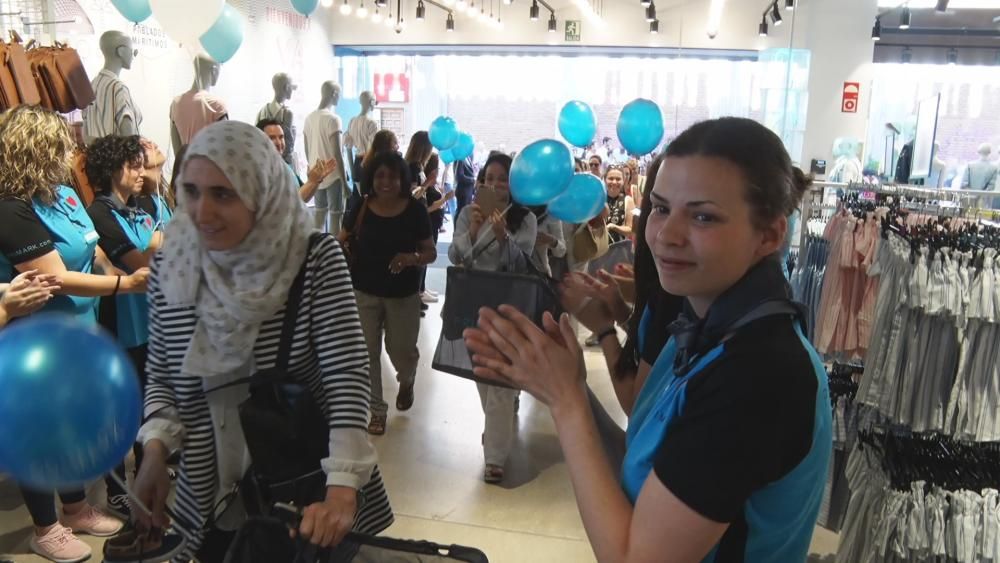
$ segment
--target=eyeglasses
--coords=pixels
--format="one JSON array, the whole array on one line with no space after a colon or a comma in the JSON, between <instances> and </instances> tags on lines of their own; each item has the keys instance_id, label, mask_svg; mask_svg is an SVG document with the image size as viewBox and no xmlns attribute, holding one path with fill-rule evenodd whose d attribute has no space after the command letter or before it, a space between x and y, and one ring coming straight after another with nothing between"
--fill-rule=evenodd
<instances>
[{"instance_id":1,"label":"eyeglasses","mask_svg":"<svg viewBox=\"0 0 1000 563\"><path fill-rule=\"evenodd\" d=\"M599 168L600 164L601 163L591 163L588 165L592 168Z\"/></svg>"}]
</instances>

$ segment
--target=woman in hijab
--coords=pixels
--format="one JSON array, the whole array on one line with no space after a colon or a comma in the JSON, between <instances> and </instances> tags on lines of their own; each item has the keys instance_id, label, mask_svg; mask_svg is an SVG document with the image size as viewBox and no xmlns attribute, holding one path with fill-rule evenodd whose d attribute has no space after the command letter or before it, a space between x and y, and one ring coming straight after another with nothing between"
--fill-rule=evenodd
<instances>
[{"instance_id":1,"label":"woman in hijab","mask_svg":"<svg viewBox=\"0 0 1000 563\"><path fill-rule=\"evenodd\" d=\"M247 395L246 384L206 393L212 389L273 367L304 383L324 409L329 427L329 456L322 461L327 486L325 500L305 507L299 533L303 538L324 547L338 543L351 529L368 533L381 532L394 520L376 464L376 452L366 433L370 384L366 350L347 265L339 244L330 236L318 235L283 161L264 134L249 124L225 120L203 129L188 146L178 187L178 211L168 227L165 245L154 261L150 281L150 338L144 424L138 436L144 447L144 460L136 482L137 495L154 513L140 516L139 529L164 529L168 523L163 511L170 486L165 459L179 449L183 455L174 510L177 522L189 535L187 547L175 560L221 561L241 522L242 506L222 507L233 485L239 482L250 464L237 407ZM275 366L286 303L292 283L301 270L305 277L287 366ZM358 507L359 496L367 502Z\"/></svg>"}]
</instances>

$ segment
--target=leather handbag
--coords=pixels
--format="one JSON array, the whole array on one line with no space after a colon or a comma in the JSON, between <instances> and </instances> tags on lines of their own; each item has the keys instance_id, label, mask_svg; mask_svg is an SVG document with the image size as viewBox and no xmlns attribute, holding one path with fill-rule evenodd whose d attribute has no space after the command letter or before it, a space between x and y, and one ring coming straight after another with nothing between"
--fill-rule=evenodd
<instances>
[{"instance_id":1,"label":"leather handbag","mask_svg":"<svg viewBox=\"0 0 1000 563\"><path fill-rule=\"evenodd\" d=\"M595 227L589 224L579 227L575 233L573 239L573 258L575 263L585 263L600 257L607 253L609 249L609 238L606 224L602 222L599 226Z\"/></svg>"},{"instance_id":2,"label":"leather handbag","mask_svg":"<svg viewBox=\"0 0 1000 563\"><path fill-rule=\"evenodd\" d=\"M350 230L348 231L346 240L342 244L343 250L348 263L349 269L353 269L356 259L356 252L362 229L364 217L368 209L368 199L365 198L358 212L358 214Z\"/></svg>"},{"instance_id":3,"label":"leather handbag","mask_svg":"<svg viewBox=\"0 0 1000 563\"><path fill-rule=\"evenodd\" d=\"M32 105L38 104L41 100L31 69L25 49L21 44L21 38L16 32L11 31L11 40L8 44L0 40L0 111L4 111L23 104Z\"/></svg>"},{"instance_id":4,"label":"leather handbag","mask_svg":"<svg viewBox=\"0 0 1000 563\"><path fill-rule=\"evenodd\" d=\"M95 100L95 94L90 80L76 50L59 43L51 47L35 47L28 50L27 55L41 98L42 105L57 112L66 113L85 108Z\"/></svg>"}]
</instances>

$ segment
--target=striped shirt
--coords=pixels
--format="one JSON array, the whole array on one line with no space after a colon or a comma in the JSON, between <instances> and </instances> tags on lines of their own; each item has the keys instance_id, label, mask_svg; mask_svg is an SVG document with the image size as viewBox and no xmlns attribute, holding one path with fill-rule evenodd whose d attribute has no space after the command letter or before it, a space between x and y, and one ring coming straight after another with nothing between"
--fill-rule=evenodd
<instances>
[{"instance_id":1,"label":"striped shirt","mask_svg":"<svg viewBox=\"0 0 1000 563\"><path fill-rule=\"evenodd\" d=\"M129 88L112 72L102 69L91 83L96 97L93 103L83 110L83 120L84 134L88 141L108 135L119 135L124 134L119 127L125 118L129 118L134 124L135 132L138 133L142 118L139 108L135 104L131 96Z\"/></svg>"},{"instance_id":2,"label":"striped shirt","mask_svg":"<svg viewBox=\"0 0 1000 563\"><path fill-rule=\"evenodd\" d=\"M338 242L327 236L316 242L307 258L303 292L291 347L288 373L304 381L325 411L330 427L331 456L323 461L329 484L336 476L352 473L361 477L359 488L364 497L353 530L371 534L379 533L392 523L393 516L377 466L359 461L335 446L352 442L361 437L370 445L366 432L369 412L370 388L367 353L347 265ZM154 260L148 286L150 338L145 399L146 421L140 431L140 440L144 443L155 436L172 449L182 441L183 460L174 507L179 517L193 526L198 537L175 561L189 561L201 542L200 530L213 510L218 491L215 431L210 407L203 390L204 378L181 373L180 368L198 317L193 307L168 305L159 286L158 260ZM258 370L271 369L275 364L284 315L283 309L262 325L254 350L253 362ZM183 430L170 432L169 425L181 426Z\"/></svg>"}]
</instances>

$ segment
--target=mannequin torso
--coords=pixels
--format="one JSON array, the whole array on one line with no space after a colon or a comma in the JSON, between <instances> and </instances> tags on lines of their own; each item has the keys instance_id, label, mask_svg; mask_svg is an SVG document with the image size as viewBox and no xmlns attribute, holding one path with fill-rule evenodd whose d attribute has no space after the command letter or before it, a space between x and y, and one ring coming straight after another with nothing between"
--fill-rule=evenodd
<instances>
[{"instance_id":1,"label":"mannequin torso","mask_svg":"<svg viewBox=\"0 0 1000 563\"><path fill-rule=\"evenodd\" d=\"M292 93L296 87L289 76L283 72L273 76L272 85L275 95L274 99L262 108L257 115L257 122L269 119L277 120L281 123L284 130L286 145L282 155L284 160L291 165L293 161L295 139L297 132L293 124L294 116L286 103L290 98Z\"/></svg>"},{"instance_id":2,"label":"mannequin torso","mask_svg":"<svg viewBox=\"0 0 1000 563\"><path fill-rule=\"evenodd\" d=\"M209 124L228 118L228 110L222 99L209 93L209 89L218 82L219 64L207 57L200 55L195 58L195 79L191 89L173 100L170 111L172 141L176 150L189 143L196 133Z\"/></svg>"},{"instance_id":3,"label":"mannequin torso","mask_svg":"<svg viewBox=\"0 0 1000 563\"><path fill-rule=\"evenodd\" d=\"M95 76L92 82L95 98L94 102L83 110L84 137L88 144L97 138L112 134L125 136L139 134L139 126L142 121L142 116L132 97L129 89L120 79L121 70L130 68L135 54L130 38L117 31L109 31L101 36L101 49L105 58L104 68Z\"/></svg>"}]
</instances>

